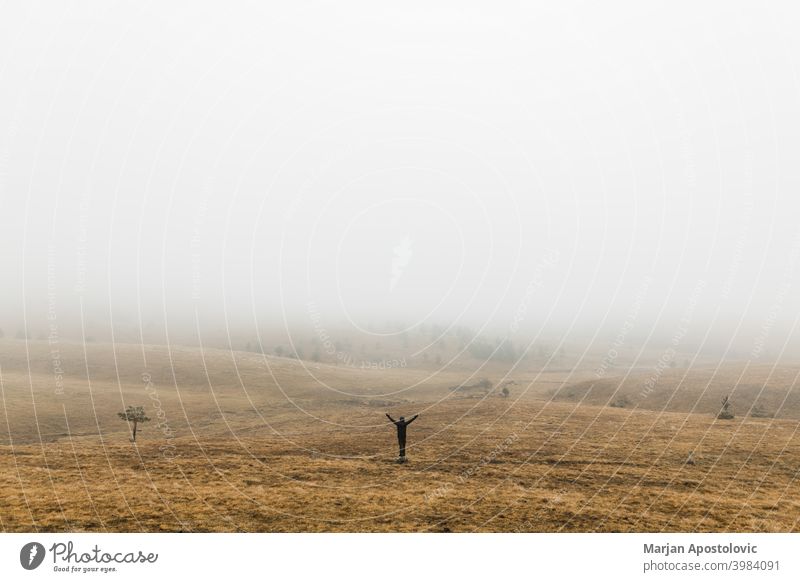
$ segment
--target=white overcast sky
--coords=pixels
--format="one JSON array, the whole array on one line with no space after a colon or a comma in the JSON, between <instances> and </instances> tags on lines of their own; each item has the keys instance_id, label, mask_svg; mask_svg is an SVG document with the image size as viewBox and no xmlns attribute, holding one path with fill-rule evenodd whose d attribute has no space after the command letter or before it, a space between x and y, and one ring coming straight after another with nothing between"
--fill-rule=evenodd
<instances>
[{"instance_id":1,"label":"white overcast sky","mask_svg":"<svg viewBox=\"0 0 800 582\"><path fill-rule=\"evenodd\" d=\"M689 310L696 322L734 331L737 325L792 327L800 304L800 228L800 10L795 3L401 2L172 3L174 2L13 2L0 5L0 267L3 273L1 320L12 327L21 315L38 325L53 306L63 322L75 318L81 299L88 318L159 319L246 320L283 313L302 320L314 309L331 321L345 317L356 327L375 320L487 322L588 327L618 326L640 300L639 325L668 329Z\"/></svg>"}]
</instances>

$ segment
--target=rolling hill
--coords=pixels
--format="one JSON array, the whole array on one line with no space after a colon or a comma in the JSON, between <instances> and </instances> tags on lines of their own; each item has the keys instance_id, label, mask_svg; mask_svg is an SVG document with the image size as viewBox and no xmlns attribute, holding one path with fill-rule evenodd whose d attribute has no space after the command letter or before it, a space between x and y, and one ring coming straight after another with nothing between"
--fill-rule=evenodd
<instances>
[{"instance_id":1,"label":"rolling hill","mask_svg":"<svg viewBox=\"0 0 800 582\"><path fill-rule=\"evenodd\" d=\"M593 405L645 410L708 414L714 415L719 411L723 397L728 396L735 414L755 417L800 419L800 366L735 363L727 363L720 366L677 370L666 370L661 373L641 373L584 381L551 390L549 394L554 400Z\"/></svg>"}]
</instances>

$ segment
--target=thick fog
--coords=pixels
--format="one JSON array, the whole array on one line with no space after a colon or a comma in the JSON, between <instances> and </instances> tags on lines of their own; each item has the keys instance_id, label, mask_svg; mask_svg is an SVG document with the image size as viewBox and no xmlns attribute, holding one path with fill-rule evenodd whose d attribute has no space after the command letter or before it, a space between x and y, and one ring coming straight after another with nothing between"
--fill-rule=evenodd
<instances>
[{"instance_id":1,"label":"thick fog","mask_svg":"<svg viewBox=\"0 0 800 582\"><path fill-rule=\"evenodd\" d=\"M1 324L6 336L46 334L55 320L65 336L91 330L163 327L183 337L245 326L348 326L388 334L386 324L459 323L509 334L611 333L627 325L641 338L655 332L669 338L684 320L696 341L767 343L777 352L791 339L800 307L800 201L800 19L793 3L549 3L388 3L360 2L180 4L99 2L6 4L0 27Z\"/></svg>"}]
</instances>

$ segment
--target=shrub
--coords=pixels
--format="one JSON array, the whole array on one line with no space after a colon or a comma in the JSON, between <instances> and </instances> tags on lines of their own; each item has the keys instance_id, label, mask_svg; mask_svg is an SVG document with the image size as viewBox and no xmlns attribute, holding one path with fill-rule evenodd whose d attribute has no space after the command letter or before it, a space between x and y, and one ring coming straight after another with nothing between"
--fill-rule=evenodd
<instances>
[{"instance_id":1,"label":"shrub","mask_svg":"<svg viewBox=\"0 0 800 582\"><path fill-rule=\"evenodd\" d=\"M731 405L729 401L729 397L727 395L722 398L722 407L717 416L718 419L734 419L734 414Z\"/></svg>"},{"instance_id":2,"label":"shrub","mask_svg":"<svg viewBox=\"0 0 800 582\"><path fill-rule=\"evenodd\" d=\"M774 413L768 411L760 405L755 405L749 415L754 418L774 418Z\"/></svg>"},{"instance_id":3,"label":"shrub","mask_svg":"<svg viewBox=\"0 0 800 582\"><path fill-rule=\"evenodd\" d=\"M630 405L630 400L625 396L620 396L610 403L610 407L621 408L625 408Z\"/></svg>"}]
</instances>

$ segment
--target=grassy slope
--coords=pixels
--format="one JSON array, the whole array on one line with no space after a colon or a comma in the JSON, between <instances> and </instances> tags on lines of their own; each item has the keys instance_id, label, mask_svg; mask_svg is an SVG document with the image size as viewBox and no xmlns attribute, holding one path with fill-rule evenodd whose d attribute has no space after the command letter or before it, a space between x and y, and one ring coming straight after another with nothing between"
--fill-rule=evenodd
<instances>
[{"instance_id":1,"label":"grassy slope","mask_svg":"<svg viewBox=\"0 0 800 582\"><path fill-rule=\"evenodd\" d=\"M800 419L800 367L787 365L775 366L768 364L747 364L742 362L690 370L684 369L666 370L660 375L652 372L580 382L551 392L553 399L597 405L624 404L625 408L637 408L658 411L695 412L705 414L714 414L720 410L722 397L728 394L736 415L753 415L753 409L777 418Z\"/></svg>"},{"instance_id":2,"label":"grassy slope","mask_svg":"<svg viewBox=\"0 0 800 582\"><path fill-rule=\"evenodd\" d=\"M407 369L373 373L324 365L312 370L325 384L314 380L300 362L276 358L268 360L272 376L260 356L211 351L203 358L198 350L145 347L146 367L139 346L117 346L116 359L109 345L91 345L87 354L92 388L86 380L82 346L62 346L63 365L69 372L64 396L55 395L47 345L30 343L31 374L22 342L5 342L0 347L4 399L0 413L0 434L15 444L0 445L0 529L11 531L211 531L650 531L673 530L727 531L796 530L800 511L797 499L800 458L797 421L742 418L717 422L712 415L620 409L530 398L517 388L510 399L455 398L446 389L465 374L448 373L408 390L397 391L427 375ZM146 425L137 448L128 443L124 425L115 415L123 401L153 407L140 376L144 370L152 375L170 433L154 421ZM395 465L393 428L381 418L384 410L399 414L422 410L422 416L410 429L410 464ZM32 389L41 432L50 436L40 442L33 417ZM555 377L547 377L539 387L552 387ZM684 464L691 450L696 464Z\"/></svg>"}]
</instances>

